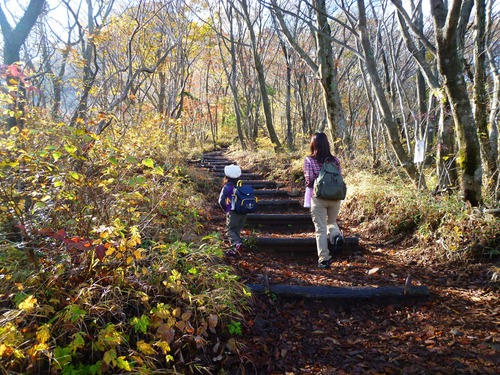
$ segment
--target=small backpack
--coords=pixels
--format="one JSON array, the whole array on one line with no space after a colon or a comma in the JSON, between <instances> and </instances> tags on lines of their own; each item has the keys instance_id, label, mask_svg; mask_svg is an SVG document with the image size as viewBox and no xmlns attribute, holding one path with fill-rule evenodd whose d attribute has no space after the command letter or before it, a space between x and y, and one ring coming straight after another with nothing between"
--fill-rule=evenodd
<instances>
[{"instance_id":1,"label":"small backpack","mask_svg":"<svg viewBox=\"0 0 500 375\"><path fill-rule=\"evenodd\" d=\"M252 187L248 185L242 185L241 179L234 188L233 192L232 201L232 205L231 209L237 213L244 214L250 213L254 213L257 209L257 199L254 194L254 191Z\"/></svg>"},{"instance_id":2,"label":"small backpack","mask_svg":"<svg viewBox=\"0 0 500 375\"><path fill-rule=\"evenodd\" d=\"M314 192L316 197L328 200L345 200L347 188L342 176L337 165L331 159L326 159L321 168L319 175L314 182Z\"/></svg>"}]
</instances>

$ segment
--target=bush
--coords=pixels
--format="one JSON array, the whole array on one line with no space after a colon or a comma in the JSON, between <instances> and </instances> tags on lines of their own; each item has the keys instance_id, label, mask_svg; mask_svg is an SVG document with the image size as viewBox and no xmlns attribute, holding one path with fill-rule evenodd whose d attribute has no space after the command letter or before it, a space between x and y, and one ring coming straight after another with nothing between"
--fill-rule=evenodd
<instances>
[{"instance_id":1,"label":"bush","mask_svg":"<svg viewBox=\"0 0 500 375\"><path fill-rule=\"evenodd\" d=\"M84 130L32 120L23 131L16 128L0 134L0 227L5 236L0 239L0 274L2 278L0 336L1 372L88 374L136 372L149 373L160 368L175 372L193 372L195 368L213 369L219 365L212 359L226 353L225 340L228 329L241 319L248 295L230 268L221 263L221 242L216 235L201 238L208 213L205 192L213 189L213 181L206 175L189 167L180 152L173 152L168 141L152 144L150 139L161 139L166 135L153 123L145 123L120 137L92 135ZM216 342L220 349L213 355Z\"/></svg>"}]
</instances>

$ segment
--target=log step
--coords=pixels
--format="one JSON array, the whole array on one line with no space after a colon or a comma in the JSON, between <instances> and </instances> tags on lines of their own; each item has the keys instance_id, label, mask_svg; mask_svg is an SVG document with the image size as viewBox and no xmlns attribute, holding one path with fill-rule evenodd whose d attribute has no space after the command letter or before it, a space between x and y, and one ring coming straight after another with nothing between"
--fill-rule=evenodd
<instances>
[{"instance_id":1,"label":"log step","mask_svg":"<svg viewBox=\"0 0 500 375\"><path fill-rule=\"evenodd\" d=\"M260 189L254 191L255 196L260 197L266 196L269 197L289 197L290 195L288 191L284 190L272 189L273 190L264 189Z\"/></svg>"},{"instance_id":2,"label":"log step","mask_svg":"<svg viewBox=\"0 0 500 375\"><path fill-rule=\"evenodd\" d=\"M316 253L316 240L314 237L304 238L293 238L271 237L259 237L255 239L255 244L258 250L263 251L268 251L284 255L291 255L309 253ZM342 249L339 249L339 253L346 252L351 252L357 249L359 245L359 238L352 236L346 237L344 239L344 245Z\"/></svg>"},{"instance_id":3,"label":"log step","mask_svg":"<svg viewBox=\"0 0 500 375\"><path fill-rule=\"evenodd\" d=\"M277 226L292 224L312 224L311 217L309 213L299 214L247 214L247 223L252 223L272 225L279 225Z\"/></svg>"},{"instance_id":4,"label":"log step","mask_svg":"<svg viewBox=\"0 0 500 375\"><path fill-rule=\"evenodd\" d=\"M259 208L284 209L297 208L301 208L306 209L302 207L302 202L296 199L291 199L287 198L289 199L258 199L258 204Z\"/></svg>"},{"instance_id":5,"label":"log step","mask_svg":"<svg viewBox=\"0 0 500 375\"><path fill-rule=\"evenodd\" d=\"M388 286L384 287L343 287L317 286L313 285L309 286L289 285L277 285L247 284L246 286L254 293L271 293L281 297L329 300L342 300L347 301L368 300L372 299L378 301L389 299L388 300L420 297L426 299L429 295L429 289L425 286L411 286L406 290L402 287L392 287Z\"/></svg>"},{"instance_id":6,"label":"log step","mask_svg":"<svg viewBox=\"0 0 500 375\"><path fill-rule=\"evenodd\" d=\"M243 172L240 177L243 180L258 180L262 178L262 176L260 175L249 173L245 173ZM217 172L212 174L215 176L221 178L225 177L225 175L224 173ZM250 183L249 185L251 185Z\"/></svg>"},{"instance_id":7,"label":"log step","mask_svg":"<svg viewBox=\"0 0 500 375\"><path fill-rule=\"evenodd\" d=\"M254 189L273 188L277 188L278 184L274 181L258 180L241 180L243 185L249 185L253 187Z\"/></svg>"},{"instance_id":8,"label":"log step","mask_svg":"<svg viewBox=\"0 0 500 375\"><path fill-rule=\"evenodd\" d=\"M223 166L233 164L238 164L234 162L229 160L203 160L201 164L204 166L206 165L215 166Z\"/></svg>"}]
</instances>

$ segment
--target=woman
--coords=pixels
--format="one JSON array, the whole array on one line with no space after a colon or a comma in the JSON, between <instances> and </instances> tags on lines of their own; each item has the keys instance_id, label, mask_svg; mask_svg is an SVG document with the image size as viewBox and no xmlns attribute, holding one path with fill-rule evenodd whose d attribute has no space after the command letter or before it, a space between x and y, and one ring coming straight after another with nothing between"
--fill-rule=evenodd
<instances>
[{"instance_id":1,"label":"woman","mask_svg":"<svg viewBox=\"0 0 500 375\"><path fill-rule=\"evenodd\" d=\"M343 245L343 237L337 223L337 219L341 204L341 200L327 200L315 197L312 192L310 207L311 216L315 227L315 232L318 257L318 267L325 269L330 268L332 260L329 248L329 242L332 246L334 251ZM305 158L304 165L304 174L306 187L312 189L315 181L325 160L330 160L338 166L341 174L340 162L337 157L331 154L329 142L325 133L319 132L312 135L310 146L310 155Z\"/></svg>"}]
</instances>

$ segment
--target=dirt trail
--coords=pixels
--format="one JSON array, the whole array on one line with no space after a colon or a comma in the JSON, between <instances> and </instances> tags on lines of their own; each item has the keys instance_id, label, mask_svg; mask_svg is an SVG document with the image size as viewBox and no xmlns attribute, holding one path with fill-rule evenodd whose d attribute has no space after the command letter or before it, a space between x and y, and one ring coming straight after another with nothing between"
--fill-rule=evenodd
<instances>
[{"instance_id":1,"label":"dirt trail","mask_svg":"<svg viewBox=\"0 0 500 375\"><path fill-rule=\"evenodd\" d=\"M284 298L268 293L255 295L251 310L246 315L246 322L243 336L238 340L244 343L240 356L230 357L225 365L236 373L267 374L498 374L500 370L500 312L499 293L487 289L487 268L480 265L458 270L448 267L423 264L410 256L411 251L397 243L386 246L371 242L369 237L351 225L340 212L340 224L346 235L359 237L359 245L336 255L331 270L318 270L315 246L301 244L302 252L294 247L276 250L259 246L259 238L313 239L312 225L306 221L290 224L285 221L270 223L251 223L243 235L248 239L246 251L239 257L227 259L245 283L271 285L275 284L331 286L336 287L365 286L403 286L410 273L413 285L426 285L431 293L425 300L401 299L393 300L327 300L300 298ZM281 193L287 188L262 182L263 188L276 192L267 199L280 201L280 204L261 207L262 213L302 215L307 212L301 206L300 198ZM217 230L223 232L224 213L220 212L215 219ZM205 161L222 157L211 154L212 159L206 156Z\"/></svg>"}]
</instances>

